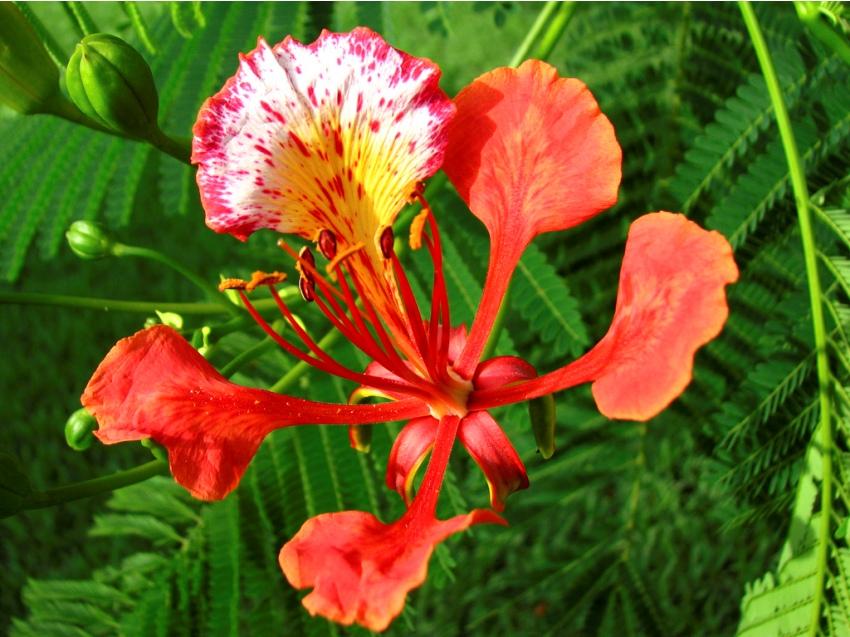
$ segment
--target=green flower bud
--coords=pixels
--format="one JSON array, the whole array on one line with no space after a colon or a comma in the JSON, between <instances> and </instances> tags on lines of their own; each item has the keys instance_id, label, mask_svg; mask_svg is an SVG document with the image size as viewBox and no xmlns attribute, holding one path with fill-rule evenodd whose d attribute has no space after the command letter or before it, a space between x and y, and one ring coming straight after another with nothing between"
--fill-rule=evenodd
<instances>
[{"instance_id":1,"label":"green flower bud","mask_svg":"<svg viewBox=\"0 0 850 637\"><path fill-rule=\"evenodd\" d=\"M83 407L73 413L68 419L65 426L65 436L67 445L76 451L84 451L90 447L94 439L93 431L97 428L97 423L93 416Z\"/></svg>"},{"instance_id":2,"label":"green flower bud","mask_svg":"<svg viewBox=\"0 0 850 637\"><path fill-rule=\"evenodd\" d=\"M58 69L47 53L38 35L26 18L12 2L0 2L0 102L20 113L25 114L52 112L56 101L62 99L60 90Z\"/></svg>"},{"instance_id":3,"label":"green flower bud","mask_svg":"<svg viewBox=\"0 0 850 637\"><path fill-rule=\"evenodd\" d=\"M71 249L78 257L85 259L97 259L109 256L113 253L114 242L104 231L100 225L90 221L80 220L71 224L66 234L66 238Z\"/></svg>"},{"instance_id":4,"label":"green flower bud","mask_svg":"<svg viewBox=\"0 0 850 637\"><path fill-rule=\"evenodd\" d=\"M371 449L372 435L372 426L366 425L349 425L349 443L352 448L362 453L369 453Z\"/></svg>"},{"instance_id":5,"label":"green flower bud","mask_svg":"<svg viewBox=\"0 0 850 637\"><path fill-rule=\"evenodd\" d=\"M168 454L166 448L149 438L145 438L140 441L142 446L150 450L155 459L160 460L164 462L168 462Z\"/></svg>"},{"instance_id":6,"label":"green flower bud","mask_svg":"<svg viewBox=\"0 0 850 637\"><path fill-rule=\"evenodd\" d=\"M556 407L554 399L550 394L528 401L529 414L538 449L543 459L550 459L554 453L555 449Z\"/></svg>"},{"instance_id":7,"label":"green flower bud","mask_svg":"<svg viewBox=\"0 0 850 637\"><path fill-rule=\"evenodd\" d=\"M66 84L71 98L81 111L99 123L132 137L148 139L157 134L158 96L153 77L149 67L141 55L131 46L119 38L106 34L92 34L84 38L77 46L68 64L66 78Z\"/></svg>"},{"instance_id":8,"label":"green flower bud","mask_svg":"<svg viewBox=\"0 0 850 637\"><path fill-rule=\"evenodd\" d=\"M18 459L10 454L0 451L0 519L13 515L22 509L32 492L31 486L28 477L24 472Z\"/></svg>"}]
</instances>

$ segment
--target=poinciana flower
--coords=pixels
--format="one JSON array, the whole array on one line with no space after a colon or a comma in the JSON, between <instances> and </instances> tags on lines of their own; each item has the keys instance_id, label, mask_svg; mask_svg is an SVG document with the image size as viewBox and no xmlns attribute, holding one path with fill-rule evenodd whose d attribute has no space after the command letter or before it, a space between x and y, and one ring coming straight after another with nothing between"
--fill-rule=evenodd
<instances>
[{"instance_id":1,"label":"poinciana flower","mask_svg":"<svg viewBox=\"0 0 850 637\"><path fill-rule=\"evenodd\" d=\"M438 86L438 66L392 48L375 33L361 28L347 34L325 33L306 47L289 37L271 49L261 38L220 92L204 103L195 127L193 159L208 226L243 239L262 227L314 241L325 264L307 247L298 253L281 241L297 268L302 295L321 309L332 325L373 361L363 372L345 367L311 339L274 288L285 275L257 272L250 281L228 280L260 326L288 352L322 371L358 383L353 396L378 395L390 401L375 405L330 405L242 387L227 381L175 331L161 325L118 342L96 371L81 399L99 421L98 438L107 443L151 438L167 448L173 477L199 499L221 499L235 487L264 437L275 428L312 423L360 425L407 418L388 459L386 481L409 505L401 519L386 524L367 512L351 511L314 516L280 551L280 565L293 587L314 589L302 600L310 613L382 631L401 610L408 591L424 582L429 558L437 542L478 522L501 523L505 497L529 485L524 465L488 408L538 397L591 381L599 411L611 418L646 420L663 410L689 383L695 351L718 334L728 314L724 286L736 280L737 271L728 241L679 215L660 211L640 217L629 229L614 317L606 336L583 357L541 377L529 363L510 355L480 360L513 271L525 247L539 233L571 228L614 204L621 176L621 152L611 125L584 84L536 60L486 73L450 100ZM437 223L422 193L421 183L441 167L491 236L491 253L483 296L470 332L451 323ZM436 504L454 440L459 439L489 480L491 510L478 510L447 520L436 519ZM411 246L425 245L434 265L430 308L420 308L394 248L392 224L402 207L416 200L423 208L411 226ZM300 344L277 334L252 306L247 294L259 285L267 286ZM425 475L414 497L414 475L430 454Z\"/></svg>"}]
</instances>

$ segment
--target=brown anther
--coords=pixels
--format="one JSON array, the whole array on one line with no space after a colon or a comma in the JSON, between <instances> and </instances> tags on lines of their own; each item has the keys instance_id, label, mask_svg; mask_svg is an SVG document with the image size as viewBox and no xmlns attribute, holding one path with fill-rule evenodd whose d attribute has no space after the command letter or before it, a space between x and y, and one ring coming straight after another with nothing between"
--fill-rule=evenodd
<instances>
[{"instance_id":1,"label":"brown anther","mask_svg":"<svg viewBox=\"0 0 850 637\"><path fill-rule=\"evenodd\" d=\"M298 259L295 265L297 270L300 274L302 279L306 279L312 283L315 281L315 258L309 247L305 246L300 249L298 255Z\"/></svg>"},{"instance_id":2,"label":"brown anther","mask_svg":"<svg viewBox=\"0 0 850 637\"><path fill-rule=\"evenodd\" d=\"M412 203L420 199L420 197L424 194L425 188L425 184L423 181L419 181L415 186L408 200L408 203Z\"/></svg>"},{"instance_id":3,"label":"brown anther","mask_svg":"<svg viewBox=\"0 0 850 637\"><path fill-rule=\"evenodd\" d=\"M329 260L333 260L337 253L337 241L335 235L330 230L324 229L320 233L318 239L318 246L319 250L324 257Z\"/></svg>"},{"instance_id":4,"label":"brown anther","mask_svg":"<svg viewBox=\"0 0 850 637\"><path fill-rule=\"evenodd\" d=\"M315 260L314 256L312 252L308 246L304 246L300 250L298 255L300 260L302 260L307 263L312 267L315 267Z\"/></svg>"},{"instance_id":5,"label":"brown anther","mask_svg":"<svg viewBox=\"0 0 850 637\"><path fill-rule=\"evenodd\" d=\"M229 278L222 281L219 285L219 290L222 291L234 289L237 290L244 290L250 293L260 285L274 285L282 282L286 280L286 274L279 272L268 273L261 271L255 271L252 275L249 281L236 278Z\"/></svg>"},{"instance_id":6,"label":"brown anther","mask_svg":"<svg viewBox=\"0 0 850 637\"><path fill-rule=\"evenodd\" d=\"M394 234L391 226L387 226L382 232L379 239L379 244L382 254L385 259L389 259L393 256L394 250Z\"/></svg>"},{"instance_id":7,"label":"brown anther","mask_svg":"<svg viewBox=\"0 0 850 637\"><path fill-rule=\"evenodd\" d=\"M311 302L315 300L315 284L313 280L303 276L299 280L299 290L305 302Z\"/></svg>"}]
</instances>

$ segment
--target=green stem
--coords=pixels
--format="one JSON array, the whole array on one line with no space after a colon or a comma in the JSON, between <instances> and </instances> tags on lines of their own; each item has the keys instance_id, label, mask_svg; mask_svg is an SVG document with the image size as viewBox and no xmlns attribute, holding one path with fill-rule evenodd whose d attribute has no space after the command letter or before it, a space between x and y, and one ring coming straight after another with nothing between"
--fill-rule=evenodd
<instances>
[{"instance_id":1,"label":"green stem","mask_svg":"<svg viewBox=\"0 0 850 637\"><path fill-rule=\"evenodd\" d=\"M207 297L223 305L232 314L238 314L238 308L228 300L225 295L207 281L170 257L152 249L116 243L111 250L113 254L120 257L131 256L146 259L160 263L170 268L184 277L205 293Z\"/></svg>"},{"instance_id":2,"label":"green stem","mask_svg":"<svg viewBox=\"0 0 850 637\"><path fill-rule=\"evenodd\" d=\"M845 63L850 64L850 43L821 19L818 3L812 2L803 2L795 1L794 3L799 19L813 35L842 59Z\"/></svg>"},{"instance_id":3,"label":"green stem","mask_svg":"<svg viewBox=\"0 0 850 637\"><path fill-rule=\"evenodd\" d=\"M544 60L548 59L570 21L573 15L575 8L575 2L559 2L557 12L549 23L535 50L534 57L537 59Z\"/></svg>"},{"instance_id":4,"label":"green stem","mask_svg":"<svg viewBox=\"0 0 850 637\"><path fill-rule=\"evenodd\" d=\"M69 0L61 4L77 29L81 38L88 35L98 32L98 29L88 12L81 2Z\"/></svg>"},{"instance_id":5,"label":"green stem","mask_svg":"<svg viewBox=\"0 0 850 637\"><path fill-rule=\"evenodd\" d=\"M248 349L243 351L218 370L224 377L229 377L236 373L243 366L277 347L277 343L272 339L267 337Z\"/></svg>"},{"instance_id":6,"label":"green stem","mask_svg":"<svg viewBox=\"0 0 850 637\"><path fill-rule=\"evenodd\" d=\"M822 460L820 527L820 541L817 546L815 585L812 616L807 633L813 637L819 633L826 575L832 504L832 464L831 379L827 349L827 334L822 302L822 293L819 278L816 247L809 208L809 198L804 167L800 159L790 119L768 48L762 34L756 15L748 2L740 2L739 6L762 70L774 110L790 174L798 216L798 222L801 234L812 315L819 393L820 420L817 432Z\"/></svg>"},{"instance_id":7,"label":"green stem","mask_svg":"<svg viewBox=\"0 0 850 637\"><path fill-rule=\"evenodd\" d=\"M116 311L135 312L151 314L158 310L185 314L202 315L229 312L229 309L218 303L188 302L164 302L134 301L52 294L0 291L0 304L36 305L69 307L91 309L105 311ZM275 301L271 299L263 299L254 303L255 307L260 311L268 310L276 307Z\"/></svg>"},{"instance_id":8,"label":"green stem","mask_svg":"<svg viewBox=\"0 0 850 637\"><path fill-rule=\"evenodd\" d=\"M511 59L509 66L514 67L518 66L528 55L532 47L545 28L549 21L558 9L560 2L556 1L550 1L545 3L537 17L531 28Z\"/></svg>"},{"instance_id":9,"label":"green stem","mask_svg":"<svg viewBox=\"0 0 850 637\"><path fill-rule=\"evenodd\" d=\"M30 6L30 2L24 2L19 0L15 0L14 4L26 18L39 36L46 50L55 63L64 70L69 57L33 11Z\"/></svg>"},{"instance_id":10,"label":"green stem","mask_svg":"<svg viewBox=\"0 0 850 637\"><path fill-rule=\"evenodd\" d=\"M282 377L273 385L269 389L274 392L282 393L288 390L311 366L303 361L300 361L295 365ZM336 342L340 336L340 332L335 329L331 329L319 340L318 345L321 349L326 349Z\"/></svg>"},{"instance_id":11,"label":"green stem","mask_svg":"<svg viewBox=\"0 0 850 637\"><path fill-rule=\"evenodd\" d=\"M191 166L191 139L175 139L164 133L158 127L147 141L156 148L181 162Z\"/></svg>"},{"instance_id":12,"label":"green stem","mask_svg":"<svg viewBox=\"0 0 850 637\"><path fill-rule=\"evenodd\" d=\"M44 508L113 491L148 479L156 475L167 475L168 467L166 462L155 460L134 468L109 475L40 492L33 493L28 501L22 508L26 510Z\"/></svg>"},{"instance_id":13,"label":"green stem","mask_svg":"<svg viewBox=\"0 0 850 637\"><path fill-rule=\"evenodd\" d=\"M43 112L65 119L73 123L85 126L93 130L123 139L138 143L147 143L181 162L191 166L191 140L187 138L181 139L175 139L164 133L157 127L148 138L129 137L118 131L103 126L84 114L60 92L57 92L55 98L45 106Z\"/></svg>"}]
</instances>

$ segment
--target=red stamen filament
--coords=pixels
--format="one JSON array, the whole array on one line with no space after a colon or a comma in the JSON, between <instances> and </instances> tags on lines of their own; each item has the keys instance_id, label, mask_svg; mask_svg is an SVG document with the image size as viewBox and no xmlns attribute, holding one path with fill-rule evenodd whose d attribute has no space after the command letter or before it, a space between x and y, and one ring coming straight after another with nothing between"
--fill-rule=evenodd
<instances>
[{"instance_id":1,"label":"red stamen filament","mask_svg":"<svg viewBox=\"0 0 850 637\"><path fill-rule=\"evenodd\" d=\"M276 341L280 347L296 358L326 373L334 375L379 389L419 396L425 400L431 395L420 389L398 381L355 372L343 366L328 356L328 360L313 357L294 346L274 330L253 306L244 290L238 290L239 296L252 317L269 337Z\"/></svg>"},{"instance_id":2,"label":"red stamen filament","mask_svg":"<svg viewBox=\"0 0 850 637\"><path fill-rule=\"evenodd\" d=\"M379 390L417 396L429 403L433 400L455 402L459 385L456 378L449 374L448 354L451 336L451 321L439 231L431 209L420 192L415 197L422 205L429 232L420 230L417 237L426 243L433 265L433 286L431 292L431 312L428 323L424 321L409 280L395 252L389 248L386 255L392 266L402 306L399 313L392 311L380 315L364 291L364 284L357 275L359 271L350 264L349 257L364 248L359 244L337 251L336 236L325 236L320 252L331 260L326 267L327 275L319 271L308 248L298 254L282 240L277 244L294 259L301 276L309 282L313 301L332 325L356 347L395 376L398 380L355 371L341 364L319 346L300 324L272 284L269 289L281 313L308 351L304 351L276 332L251 304L244 290L239 290L240 298L257 324L289 354L320 370ZM366 262L367 272L377 277L371 262Z\"/></svg>"},{"instance_id":3,"label":"red stamen filament","mask_svg":"<svg viewBox=\"0 0 850 637\"><path fill-rule=\"evenodd\" d=\"M407 321L413 333L415 343L421 357L427 368L429 375L433 378L437 378L435 367L435 361L428 357L427 337L424 330L422 317L412 289L397 255L393 252L391 256L393 268L399 288L406 314Z\"/></svg>"}]
</instances>

